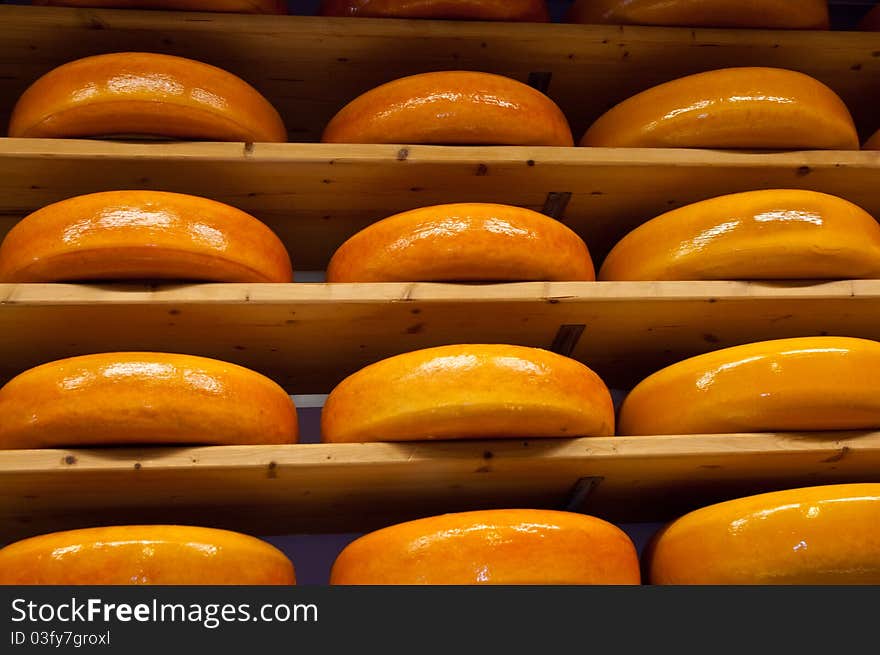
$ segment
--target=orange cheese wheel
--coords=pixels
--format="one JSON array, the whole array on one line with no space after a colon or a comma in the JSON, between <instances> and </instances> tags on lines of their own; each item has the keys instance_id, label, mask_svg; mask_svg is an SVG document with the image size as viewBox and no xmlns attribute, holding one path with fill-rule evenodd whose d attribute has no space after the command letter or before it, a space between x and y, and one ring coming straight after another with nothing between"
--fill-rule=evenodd
<instances>
[{"instance_id":1,"label":"orange cheese wheel","mask_svg":"<svg viewBox=\"0 0 880 655\"><path fill-rule=\"evenodd\" d=\"M327 442L409 441L440 439L610 436L614 434L614 412L610 393L600 378L591 370L575 360L541 349L509 345L468 344L435 347L395 356L370 365L343 380L327 398L321 417L322 439Z\"/></svg>"},{"instance_id":2,"label":"orange cheese wheel","mask_svg":"<svg viewBox=\"0 0 880 655\"><path fill-rule=\"evenodd\" d=\"M864 16L859 25L859 30L864 31L880 31L880 4L874 7Z\"/></svg>"},{"instance_id":3,"label":"orange cheese wheel","mask_svg":"<svg viewBox=\"0 0 880 655\"><path fill-rule=\"evenodd\" d=\"M5 418L0 424L0 449L17 449L129 444L273 444L296 443L298 434L296 409L288 394L272 380L246 368L217 360L187 355L143 352L120 352L79 356L43 364L19 374L0 389L0 410Z\"/></svg>"},{"instance_id":4,"label":"orange cheese wheel","mask_svg":"<svg viewBox=\"0 0 880 655\"><path fill-rule=\"evenodd\" d=\"M660 370L639 383L626 398L619 413L619 435L653 435L880 429L880 342L846 337L804 337L759 342L724 349L693 357Z\"/></svg>"},{"instance_id":5,"label":"orange cheese wheel","mask_svg":"<svg viewBox=\"0 0 880 655\"><path fill-rule=\"evenodd\" d=\"M880 150L880 130L877 130L866 142L863 147L863 149L868 150Z\"/></svg>"},{"instance_id":6,"label":"orange cheese wheel","mask_svg":"<svg viewBox=\"0 0 880 655\"><path fill-rule=\"evenodd\" d=\"M544 281L595 280L595 273L588 249L580 237L559 221L529 209L497 204L463 203L420 208L392 216L371 225L346 241L331 258L327 271L327 282L500 281Z\"/></svg>"},{"instance_id":7,"label":"orange cheese wheel","mask_svg":"<svg viewBox=\"0 0 880 655\"><path fill-rule=\"evenodd\" d=\"M22 540L0 549L0 585L295 585L294 566L283 553L266 542L243 534L211 528L167 525L133 525L81 529L52 533Z\"/></svg>"},{"instance_id":8,"label":"orange cheese wheel","mask_svg":"<svg viewBox=\"0 0 880 655\"><path fill-rule=\"evenodd\" d=\"M69 138L132 135L222 141L264 142L286 142L286 128L274 107L249 84L229 72L198 61L161 54L125 52L86 57L60 66L42 76L27 89L15 105L9 127L9 137L48 137Z\"/></svg>"},{"instance_id":9,"label":"orange cheese wheel","mask_svg":"<svg viewBox=\"0 0 880 655\"><path fill-rule=\"evenodd\" d=\"M697 510L671 523L656 536L646 556L652 584L749 585L795 584L814 585L880 584L880 483L820 486L767 493L721 503Z\"/></svg>"},{"instance_id":10,"label":"orange cheese wheel","mask_svg":"<svg viewBox=\"0 0 880 655\"><path fill-rule=\"evenodd\" d=\"M32 4L39 5L79 7L137 9L176 10L200 12L215 12L265 14L287 14L286 0L32 0Z\"/></svg>"},{"instance_id":11,"label":"orange cheese wheel","mask_svg":"<svg viewBox=\"0 0 880 655\"><path fill-rule=\"evenodd\" d=\"M576 0L567 17L568 22L701 27L788 29L829 29L829 14L827 0Z\"/></svg>"},{"instance_id":12,"label":"orange cheese wheel","mask_svg":"<svg viewBox=\"0 0 880 655\"><path fill-rule=\"evenodd\" d=\"M545 0L323 0L319 14L326 16L347 16L393 18L479 20L548 22L549 16Z\"/></svg>"},{"instance_id":13,"label":"orange cheese wheel","mask_svg":"<svg viewBox=\"0 0 880 655\"><path fill-rule=\"evenodd\" d=\"M823 149L858 150L858 136L848 108L832 90L818 80L798 72L776 68L743 67L715 70L680 78L649 89L622 102L601 116L587 131L581 141L581 146L614 147L713 148L744 149Z\"/></svg>"},{"instance_id":14,"label":"orange cheese wheel","mask_svg":"<svg viewBox=\"0 0 880 655\"><path fill-rule=\"evenodd\" d=\"M566 512L528 509L476 511L444 515L407 522L370 533L356 540L344 549L333 565L330 582L336 585L459 585L482 584L536 585L635 585L640 583L639 563L635 548L629 537L616 526L594 517Z\"/></svg>"},{"instance_id":15,"label":"orange cheese wheel","mask_svg":"<svg viewBox=\"0 0 880 655\"><path fill-rule=\"evenodd\" d=\"M106 279L122 280L153 279L197 280L223 282L291 282L292 276L291 263L285 247L271 230L255 218L233 207L200 197L155 191L113 191L79 196L52 204L31 214L13 227L0 246L0 282L49 282Z\"/></svg>"},{"instance_id":16,"label":"orange cheese wheel","mask_svg":"<svg viewBox=\"0 0 880 655\"><path fill-rule=\"evenodd\" d=\"M692 204L666 213L643 224L625 237L610 252L600 271L601 280L707 280L880 278L880 223L859 207L838 197L807 190L762 190L728 195Z\"/></svg>"},{"instance_id":17,"label":"orange cheese wheel","mask_svg":"<svg viewBox=\"0 0 880 655\"><path fill-rule=\"evenodd\" d=\"M549 97L529 86L508 77L474 71L443 71L404 77L377 87L357 97L336 114L324 130L322 141L329 143L372 143L572 146L573 141L569 125L561 110Z\"/></svg>"}]
</instances>

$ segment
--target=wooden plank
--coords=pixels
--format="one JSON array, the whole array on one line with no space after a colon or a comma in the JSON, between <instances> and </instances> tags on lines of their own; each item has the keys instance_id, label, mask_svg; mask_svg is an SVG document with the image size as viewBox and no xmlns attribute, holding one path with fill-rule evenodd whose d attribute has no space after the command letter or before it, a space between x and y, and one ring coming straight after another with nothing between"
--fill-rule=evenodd
<instances>
[{"instance_id":1,"label":"wooden plank","mask_svg":"<svg viewBox=\"0 0 880 655\"><path fill-rule=\"evenodd\" d=\"M782 284L721 282L611 283L533 283L489 285L401 284L184 285L165 287L120 287L64 285L0 285L0 376L7 378L33 365L65 356L113 350L152 350L199 354L236 362L270 375L294 394L326 393L345 376L374 361L403 352L441 344L499 342L551 348L562 326L585 326L582 335L570 347L572 356L590 365L614 387L626 388L657 368L678 359L730 345L763 339L828 334L880 339L880 281L847 281L843 282Z\"/></svg>"},{"instance_id":2,"label":"wooden plank","mask_svg":"<svg viewBox=\"0 0 880 655\"><path fill-rule=\"evenodd\" d=\"M691 73L727 66L759 65L789 68L811 74L834 88L850 106L864 136L878 127L874 109L874 90L880 86L880 34L840 32L794 32L542 24L464 23L448 21L347 20L304 16L251 16L2 6L0 16L5 31L0 50L0 121L5 122L15 99L38 76L61 63L90 54L136 50L161 52L199 59L226 68L251 82L281 110L293 140L316 141L330 117L355 95L391 79L424 71L452 69L486 70L527 81L531 73L552 73L548 92L564 109L578 138L592 120L614 103L657 83Z\"/></svg>"},{"instance_id":3,"label":"wooden plank","mask_svg":"<svg viewBox=\"0 0 880 655\"><path fill-rule=\"evenodd\" d=\"M0 235L27 213L49 203L78 194L104 190L141 188L193 193L230 203L256 215L276 230L288 246L297 270L323 270L336 247L361 227L399 211L446 202L499 202L543 210L554 193L572 193L561 219L585 238L598 264L612 245L634 226L672 208L725 193L765 188L805 188L840 195L880 217L880 152L825 152L743 153L699 150L554 148L542 147L464 147L304 144L258 144L249 148L233 143L138 144L75 140L0 139Z\"/></svg>"},{"instance_id":4,"label":"wooden plank","mask_svg":"<svg viewBox=\"0 0 880 655\"><path fill-rule=\"evenodd\" d=\"M554 440L134 449L0 451L0 542L49 531L102 524L156 521L204 524L260 533L354 532L420 516L475 508L527 506L576 509L617 521L662 520L718 500L771 489L838 482L880 480L880 433L773 434L624 437ZM573 491L585 477L597 482L580 507L569 506Z\"/></svg>"}]
</instances>

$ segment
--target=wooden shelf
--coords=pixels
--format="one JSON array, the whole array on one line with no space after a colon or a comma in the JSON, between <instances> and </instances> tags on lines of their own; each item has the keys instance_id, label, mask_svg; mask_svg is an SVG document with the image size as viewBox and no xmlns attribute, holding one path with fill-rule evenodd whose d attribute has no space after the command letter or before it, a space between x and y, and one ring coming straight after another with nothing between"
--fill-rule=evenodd
<instances>
[{"instance_id":1,"label":"wooden shelf","mask_svg":"<svg viewBox=\"0 0 880 655\"><path fill-rule=\"evenodd\" d=\"M0 285L0 376L8 377L34 365L65 356L111 350L154 350L199 354L236 362L266 373L295 394L326 393L345 376L367 364L394 354L445 343L513 343L556 349L589 364L612 385L624 389L658 367L691 355L739 343L774 338L827 334L880 339L880 280L806 284L707 282L629 283L534 283L483 285L414 284L315 284L259 285L217 284L162 287L118 287L59 285Z\"/></svg>"},{"instance_id":2,"label":"wooden shelf","mask_svg":"<svg viewBox=\"0 0 880 655\"><path fill-rule=\"evenodd\" d=\"M356 95L390 79L430 70L467 69L500 73L543 86L568 115L577 137L605 109L640 90L682 75L729 66L777 66L809 73L834 88L850 106L864 136L879 127L874 96L880 84L880 35L871 33L738 30L436 21L348 19L295 16L261 16L2 6L0 16L5 35L0 45L0 122L5 122L12 103L33 80L55 66L83 56L116 51L153 51L195 58L228 69L252 83L274 103L285 118L293 141L316 141L331 116Z\"/></svg>"},{"instance_id":3,"label":"wooden shelf","mask_svg":"<svg viewBox=\"0 0 880 655\"><path fill-rule=\"evenodd\" d=\"M262 534L366 530L419 516L477 508L531 506L583 511L617 521L664 520L691 509L723 499L772 489L848 481L880 481L880 433L821 433L812 434L722 435L623 437L562 440L186 448L0 451L0 542L49 531L109 523L172 522L220 526Z\"/></svg>"},{"instance_id":4,"label":"wooden shelf","mask_svg":"<svg viewBox=\"0 0 880 655\"><path fill-rule=\"evenodd\" d=\"M501 202L545 211L562 220L585 238L598 264L612 245L637 225L672 208L721 194L765 188L804 188L840 195L880 217L880 151L755 153L696 150L521 147L466 147L300 144L181 143L120 143L80 140L0 139L0 236L23 215L52 202L86 192L138 188L174 191L207 196L248 210L273 228L287 245L297 270L323 270L335 249L351 234L372 222L406 209L448 202Z\"/></svg>"}]
</instances>

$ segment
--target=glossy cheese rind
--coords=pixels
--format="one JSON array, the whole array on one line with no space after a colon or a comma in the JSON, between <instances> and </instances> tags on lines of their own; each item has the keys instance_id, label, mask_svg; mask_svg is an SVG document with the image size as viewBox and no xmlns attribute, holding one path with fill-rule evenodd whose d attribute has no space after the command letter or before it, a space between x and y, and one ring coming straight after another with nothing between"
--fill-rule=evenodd
<instances>
[{"instance_id":1,"label":"glossy cheese rind","mask_svg":"<svg viewBox=\"0 0 880 655\"><path fill-rule=\"evenodd\" d=\"M773 492L725 502L697 510L669 524L654 540L646 556L651 584L749 585L827 585L880 584L880 483L832 485Z\"/></svg>"},{"instance_id":2,"label":"glossy cheese rind","mask_svg":"<svg viewBox=\"0 0 880 655\"><path fill-rule=\"evenodd\" d=\"M700 27L786 29L829 29L828 0L576 0L567 16L568 22Z\"/></svg>"},{"instance_id":3,"label":"glossy cheese rind","mask_svg":"<svg viewBox=\"0 0 880 655\"><path fill-rule=\"evenodd\" d=\"M215 12L261 14L287 14L286 0L32 0L32 4L37 5L101 8L146 9L191 11L198 12Z\"/></svg>"},{"instance_id":4,"label":"glossy cheese rind","mask_svg":"<svg viewBox=\"0 0 880 655\"><path fill-rule=\"evenodd\" d=\"M880 342L846 337L803 337L759 342L719 350L687 359L660 370L639 383L625 399L619 414L619 435L707 434L799 431L880 430Z\"/></svg>"},{"instance_id":5,"label":"glossy cheese rind","mask_svg":"<svg viewBox=\"0 0 880 655\"><path fill-rule=\"evenodd\" d=\"M439 19L548 22L549 16L545 0L323 0L319 14L326 16Z\"/></svg>"},{"instance_id":6,"label":"glossy cheese rind","mask_svg":"<svg viewBox=\"0 0 880 655\"><path fill-rule=\"evenodd\" d=\"M442 71L404 77L377 87L356 98L338 112L324 130L322 141L329 143L361 143L571 146L573 141L569 125L561 110L550 98L533 88L514 79L494 74L470 71Z\"/></svg>"},{"instance_id":7,"label":"glossy cheese rind","mask_svg":"<svg viewBox=\"0 0 880 655\"><path fill-rule=\"evenodd\" d=\"M601 280L695 280L828 279L880 278L880 224L860 207L838 197L812 191L783 189L746 192L713 198L670 211L647 222L628 234L611 250L600 271Z\"/></svg>"},{"instance_id":8,"label":"glossy cheese rind","mask_svg":"<svg viewBox=\"0 0 880 655\"><path fill-rule=\"evenodd\" d=\"M324 406L321 422L323 442L415 441L437 439L466 439L609 436L614 434L614 413L610 392L595 372L575 360L541 349L508 345L467 344L435 347L395 356L370 365L346 378L331 392Z\"/></svg>"},{"instance_id":9,"label":"glossy cheese rind","mask_svg":"<svg viewBox=\"0 0 880 655\"><path fill-rule=\"evenodd\" d=\"M743 67L714 70L677 79L651 88L623 101L602 115L585 133L579 145L593 147L720 148L727 149L816 149L859 150L859 139L849 110L835 92L814 78L798 72L776 68Z\"/></svg>"},{"instance_id":10,"label":"glossy cheese rind","mask_svg":"<svg viewBox=\"0 0 880 655\"><path fill-rule=\"evenodd\" d=\"M237 76L205 63L180 57L151 53L123 52L88 57L67 63L48 72L32 84L20 98L14 108L9 128L9 137L68 138L132 135L218 141L283 142L287 140L285 127L275 108L255 89Z\"/></svg>"},{"instance_id":11,"label":"glossy cheese rind","mask_svg":"<svg viewBox=\"0 0 880 655\"><path fill-rule=\"evenodd\" d=\"M169 525L132 525L80 529L47 534L18 541L0 549L0 585L295 585L294 566L283 553L266 542L243 534L210 528Z\"/></svg>"},{"instance_id":12,"label":"glossy cheese rind","mask_svg":"<svg viewBox=\"0 0 880 655\"><path fill-rule=\"evenodd\" d=\"M482 203L462 203L425 207L398 214L372 224L346 241L331 258L327 271L327 282L499 281L552 281L595 280L595 273L588 249L581 238L561 222L532 210L506 205Z\"/></svg>"},{"instance_id":13,"label":"glossy cheese rind","mask_svg":"<svg viewBox=\"0 0 880 655\"><path fill-rule=\"evenodd\" d=\"M475 584L546 585L635 585L640 583L639 563L635 548L628 536L612 524L587 515L545 510L512 509L478 511L442 515L399 524L370 533L356 540L343 550L333 565L330 583L336 585L467 585Z\"/></svg>"},{"instance_id":14,"label":"glossy cheese rind","mask_svg":"<svg viewBox=\"0 0 880 655\"><path fill-rule=\"evenodd\" d=\"M0 282L52 282L86 280L156 280L163 279L226 282L291 282L293 276L290 259L284 246L274 232L254 217L231 206L204 198L174 193L135 190L105 192L79 196L58 202L34 212L15 225L0 244Z\"/></svg>"},{"instance_id":15,"label":"glossy cheese rind","mask_svg":"<svg viewBox=\"0 0 880 655\"><path fill-rule=\"evenodd\" d=\"M43 364L19 374L0 389L0 411L5 419L0 423L0 449L19 449L131 444L177 444L240 445L296 443L298 434L296 409L288 394L269 378L241 366L208 358L176 354L141 352L120 352L79 356Z\"/></svg>"}]
</instances>

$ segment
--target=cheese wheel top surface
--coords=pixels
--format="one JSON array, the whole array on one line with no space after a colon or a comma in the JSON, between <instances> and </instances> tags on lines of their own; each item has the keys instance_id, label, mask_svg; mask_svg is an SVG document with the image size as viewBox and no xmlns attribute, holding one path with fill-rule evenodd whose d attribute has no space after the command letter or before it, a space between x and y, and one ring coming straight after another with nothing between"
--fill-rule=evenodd
<instances>
[{"instance_id":1,"label":"cheese wheel top surface","mask_svg":"<svg viewBox=\"0 0 880 655\"><path fill-rule=\"evenodd\" d=\"M13 227L0 246L0 282L49 282L106 279L120 280L151 279L199 280L222 282L292 282L291 263L284 245L269 228L252 216L233 207L201 197L154 191L113 191L79 196L55 203L32 213Z\"/></svg>"},{"instance_id":2,"label":"cheese wheel top surface","mask_svg":"<svg viewBox=\"0 0 880 655\"><path fill-rule=\"evenodd\" d=\"M776 68L743 67L714 70L677 79L646 90L620 103L601 116L586 132L581 142L582 146L607 147L718 148L739 149L822 149L855 150L859 148L858 136L849 110L836 93L818 80L798 72Z\"/></svg>"},{"instance_id":3,"label":"cheese wheel top surface","mask_svg":"<svg viewBox=\"0 0 880 655\"><path fill-rule=\"evenodd\" d=\"M827 0L576 0L567 17L568 22L701 27L790 29L829 29L829 17Z\"/></svg>"},{"instance_id":4,"label":"cheese wheel top surface","mask_svg":"<svg viewBox=\"0 0 880 655\"><path fill-rule=\"evenodd\" d=\"M767 493L721 503L697 510L669 524L655 539L646 556L652 584L702 584L707 585L830 584L839 585L862 584L880 584L880 483L821 486Z\"/></svg>"},{"instance_id":5,"label":"cheese wheel top surface","mask_svg":"<svg viewBox=\"0 0 880 655\"><path fill-rule=\"evenodd\" d=\"M472 71L441 71L400 78L370 90L353 100L336 114L324 130L323 141L330 143L366 143L572 146L573 142L569 125L561 110L550 98L526 84L504 76Z\"/></svg>"},{"instance_id":6,"label":"cheese wheel top surface","mask_svg":"<svg viewBox=\"0 0 880 655\"><path fill-rule=\"evenodd\" d=\"M16 449L128 444L173 444L240 445L295 443L298 435L296 409L288 394L269 378L241 366L209 358L166 353L120 352L79 356L43 364L18 375L0 389L0 408L5 418L0 424L0 449Z\"/></svg>"},{"instance_id":7,"label":"cheese wheel top surface","mask_svg":"<svg viewBox=\"0 0 880 655\"><path fill-rule=\"evenodd\" d=\"M764 190L727 195L696 203L668 212L645 223L627 235L610 252L599 272L602 280L707 280L880 278L880 223L859 207L838 197L807 190Z\"/></svg>"},{"instance_id":8,"label":"cheese wheel top surface","mask_svg":"<svg viewBox=\"0 0 880 655\"><path fill-rule=\"evenodd\" d=\"M266 542L243 534L211 528L168 525L131 525L80 529L47 534L19 541L0 549L0 585L295 585L294 566L283 553Z\"/></svg>"},{"instance_id":9,"label":"cheese wheel top surface","mask_svg":"<svg viewBox=\"0 0 880 655\"><path fill-rule=\"evenodd\" d=\"M141 9L174 10L204 12L247 13L252 14L287 14L286 0L32 0L32 4L39 5L79 7Z\"/></svg>"},{"instance_id":10,"label":"cheese wheel top surface","mask_svg":"<svg viewBox=\"0 0 880 655\"><path fill-rule=\"evenodd\" d=\"M512 510L475 511L425 518L381 529L357 539L344 549L335 562L331 574L331 585L383 585L406 584L449 585L468 584L571 584L630 585L640 583L639 564L635 548L628 536L612 524L590 516L549 510Z\"/></svg>"},{"instance_id":11,"label":"cheese wheel top surface","mask_svg":"<svg viewBox=\"0 0 880 655\"><path fill-rule=\"evenodd\" d=\"M398 214L372 224L346 241L331 258L327 271L327 282L496 281L559 281L596 279L588 248L577 234L557 220L528 209L506 205L482 203L460 203L420 208Z\"/></svg>"},{"instance_id":12,"label":"cheese wheel top surface","mask_svg":"<svg viewBox=\"0 0 880 655\"><path fill-rule=\"evenodd\" d=\"M871 340L843 337L805 337L760 342L727 348L690 358L660 370L639 383L625 399L619 413L619 435L703 434L790 431L861 430L880 429L880 343Z\"/></svg>"},{"instance_id":13,"label":"cheese wheel top surface","mask_svg":"<svg viewBox=\"0 0 880 655\"><path fill-rule=\"evenodd\" d=\"M66 138L135 135L221 141L286 142L286 128L274 107L249 84L229 72L202 62L163 54L123 52L88 57L70 62L48 72L32 84L16 103L9 126L9 137L51 137Z\"/></svg>"},{"instance_id":14,"label":"cheese wheel top surface","mask_svg":"<svg viewBox=\"0 0 880 655\"><path fill-rule=\"evenodd\" d=\"M396 18L516 21L546 22L550 19L545 0L323 0L320 10L322 16L348 16Z\"/></svg>"},{"instance_id":15,"label":"cheese wheel top surface","mask_svg":"<svg viewBox=\"0 0 880 655\"><path fill-rule=\"evenodd\" d=\"M435 347L395 356L370 365L346 378L329 395L321 415L322 439L327 442L407 441L438 439L610 436L614 433L614 412L610 394L604 383L593 371L577 361L545 350L520 346L489 344L467 344Z\"/></svg>"}]
</instances>

